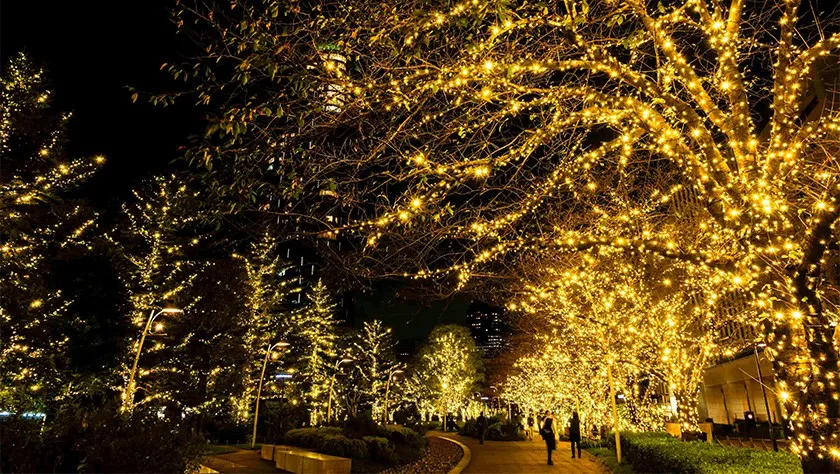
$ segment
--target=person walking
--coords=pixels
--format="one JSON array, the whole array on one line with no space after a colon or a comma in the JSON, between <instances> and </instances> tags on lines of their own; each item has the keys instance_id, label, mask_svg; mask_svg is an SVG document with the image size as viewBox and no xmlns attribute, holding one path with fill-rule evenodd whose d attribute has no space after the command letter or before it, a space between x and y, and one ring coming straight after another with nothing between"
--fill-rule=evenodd
<instances>
[{"instance_id":1,"label":"person walking","mask_svg":"<svg viewBox=\"0 0 840 474\"><path fill-rule=\"evenodd\" d=\"M581 440L580 421L578 413L574 410L570 422L569 437L571 444L572 454L572 458L575 458L575 447L577 444L577 457L580 458L581 456L581 449L580 444Z\"/></svg>"},{"instance_id":2,"label":"person walking","mask_svg":"<svg viewBox=\"0 0 840 474\"><path fill-rule=\"evenodd\" d=\"M529 412L526 423L526 428L527 437L529 440L533 440L534 429L535 425L535 420L533 412Z\"/></svg>"},{"instance_id":3,"label":"person walking","mask_svg":"<svg viewBox=\"0 0 840 474\"><path fill-rule=\"evenodd\" d=\"M483 411L482 411L476 421L476 425L479 437L480 444L483 445L487 426L487 420L485 416Z\"/></svg>"},{"instance_id":4,"label":"person walking","mask_svg":"<svg viewBox=\"0 0 840 474\"><path fill-rule=\"evenodd\" d=\"M540 434L546 443L547 451L547 465L553 465L552 455L552 451L556 449L556 441L554 427L554 418L550 410L548 410L544 419L543 424L540 430Z\"/></svg>"}]
</instances>

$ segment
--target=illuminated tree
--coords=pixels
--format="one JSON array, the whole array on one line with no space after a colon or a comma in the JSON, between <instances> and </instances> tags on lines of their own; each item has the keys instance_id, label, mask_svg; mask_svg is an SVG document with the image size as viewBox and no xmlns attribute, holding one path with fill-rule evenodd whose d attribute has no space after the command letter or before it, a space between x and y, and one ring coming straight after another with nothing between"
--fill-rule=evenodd
<instances>
[{"instance_id":1,"label":"illuminated tree","mask_svg":"<svg viewBox=\"0 0 840 474\"><path fill-rule=\"evenodd\" d=\"M383 326L380 320L364 322L361 330L352 343L351 353L355 359L354 370L359 372L361 384L355 384L354 389L364 393L366 399L365 403L370 406L372 416L376 420L381 419L383 411L386 386L389 377L397 365L393 350L395 343L391 334L391 329ZM395 390L396 386L392 381L390 390ZM397 391L390 391L390 397L394 397Z\"/></svg>"},{"instance_id":2,"label":"illuminated tree","mask_svg":"<svg viewBox=\"0 0 840 474\"><path fill-rule=\"evenodd\" d=\"M496 3L483 1L430 4L343 2L327 8L283 8L279 2L236 6L229 13L182 9L181 20L199 18L226 34L205 37L205 55L186 67L171 67L174 74L197 80L199 99L222 107L210 140L193 153L196 158L256 171L240 161L282 155L279 147L309 147L308 160L284 160L284 173L292 177L289 193L301 193L329 180L345 201L357 203L364 218L340 229L324 222L325 232L362 234L370 275L456 276L461 287L477 275L505 275L509 259L550 249L573 253L599 246L651 254L726 271L744 302L770 326L767 354L772 358L796 433L793 446L809 471L827 471L840 460L840 397L837 386L838 350L831 337L836 324L836 279L827 271L837 257L835 227L839 214L836 142L840 117L828 99L809 107L821 71L840 43L840 35L799 8L801 1L766 2L674 0L656 4L634 0L623 2ZM242 183L263 182L253 171L238 175ZM341 53L325 54L324 44ZM243 146L262 153L242 154ZM316 209L299 211L321 217Z\"/></svg>"},{"instance_id":3,"label":"illuminated tree","mask_svg":"<svg viewBox=\"0 0 840 474\"><path fill-rule=\"evenodd\" d=\"M427 343L421 350L417 374L425 387L429 398L427 402L437 413L443 417L450 413L456 412L470 399L477 383L483 379L482 362L474 341L466 327L454 325L443 325L435 328L430 335Z\"/></svg>"},{"instance_id":4,"label":"illuminated tree","mask_svg":"<svg viewBox=\"0 0 840 474\"><path fill-rule=\"evenodd\" d=\"M264 232L260 239L252 244L250 252L247 256L236 256L243 260L247 285L246 302L248 311L246 319L243 323L245 332L242 338L242 344L247 360L245 364L243 386L245 391L233 401L237 419L243 420L248 418L252 412L252 407L265 350L269 345L282 341L288 341L293 331L304 332L309 328L298 327L294 329L290 323L299 320L291 315L287 300L290 295L301 290L290 278L284 276L291 266L280 258L279 240L270 232Z\"/></svg>"},{"instance_id":5,"label":"illuminated tree","mask_svg":"<svg viewBox=\"0 0 840 474\"><path fill-rule=\"evenodd\" d=\"M66 124L71 115L57 113L51 108L52 94L47 85L44 71L36 66L22 53L6 64L0 84L0 205L0 328L3 336L0 352L0 403L6 410L42 409L69 391L73 375L69 373L67 348L70 343L69 330L80 319L69 311L71 302L49 284L48 260L63 248L88 245L89 230L94 226L96 216L79 206L71 206L61 201L62 194L87 179L105 158L68 160L64 151Z\"/></svg>"},{"instance_id":6,"label":"illuminated tree","mask_svg":"<svg viewBox=\"0 0 840 474\"><path fill-rule=\"evenodd\" d=\"M300 347L301 352L298 357L299 374L305 399L312 406L314 419L320 419L319 414L326 412L331 379L334 362L337 356L337 336L335 332L335 305L327 287L320 279L306 295L309 302L307 307L291 315L292 326L300 332L295 333L296 339L292 343L294 348Z\"/></svg>"},{"instance_id":7,"label":"illuminated tree","mask_svg":"<svg viewBox=\"0 0 840 474\"><path fill-rule=\"evenodd\" d=\"M189 228L197 222L199 215L192 211L194 193L173 176L169 178L156 177L146 191L134 193L135 202L123 205L124 222L115 234L105 236L118 248L120 277L128 297L128 311L131 323L137 328L137 335L128 349L124 373L126 385L123 389L124 406L128 407L158 399L167 400L171 396L154 384L158 375L181 370L164 336L155 337L155 333L163 333L167 323L159 319L149 332L154 341L147 341L142 352L135 387L128 387L130 365L138 348L140 336L151 314L167 304L175 304L187 314L198 298L187 293L200 271L200 265L187 255L188 249L201 241L189 234ZM136 388L142 388L145 394L139 401L135 400ZM186 342L182 341L171 341L175 348ZM152 365L150 361L159 362Z\"/></svg>"}]
</instances>

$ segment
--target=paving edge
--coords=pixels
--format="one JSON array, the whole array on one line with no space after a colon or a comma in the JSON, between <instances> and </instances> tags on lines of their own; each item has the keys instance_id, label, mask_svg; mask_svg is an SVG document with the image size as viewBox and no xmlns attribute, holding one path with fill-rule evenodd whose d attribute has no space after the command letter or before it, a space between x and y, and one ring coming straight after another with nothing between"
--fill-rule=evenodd
<instances>
[{"instance_id":1,"label":"paving edge","mask_svg":"<svg viewBox=\"0 0 840 474\"><path fill-rule=\"evenodd\" d=\"M460 442L456 440L447 437L441 436L435 436L435 437L446 440L453 443L457 445L462 449L463 455L461 459L456 466L451 469L447 474L460 474L469 464L471 460L471 450L467 446Z\"/></svg>"}]
</instances>

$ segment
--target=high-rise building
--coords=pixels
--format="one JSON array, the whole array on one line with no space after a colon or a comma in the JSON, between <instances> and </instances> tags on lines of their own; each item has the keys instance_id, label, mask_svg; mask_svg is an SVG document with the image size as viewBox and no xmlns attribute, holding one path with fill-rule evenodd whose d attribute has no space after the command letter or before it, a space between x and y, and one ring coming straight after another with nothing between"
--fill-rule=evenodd
<instances>
[{"instance_id":1,"label":"high-rise building","mask_svg":"<svg viewBox=\"0 0 840 474\"><path fill-rule=\"evenodd\" d=\"M474 302L468 307L466 318L466 324L476 342L476 345L484 357L490 357L497 354L507 346L508 328L503 319L504 309L479 302Z\"/></svg>"}]
</instances>

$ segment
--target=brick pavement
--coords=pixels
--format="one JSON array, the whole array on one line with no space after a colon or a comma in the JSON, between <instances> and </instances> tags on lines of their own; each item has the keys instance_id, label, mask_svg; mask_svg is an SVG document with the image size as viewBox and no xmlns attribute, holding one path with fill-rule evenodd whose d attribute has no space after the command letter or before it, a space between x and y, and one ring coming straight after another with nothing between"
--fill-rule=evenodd
<instances>
[{"instance_id":1,"label":"brick pavement","mask_svg":"<svg viewBox=\"0 0 840 474\"><path fill-rule=\"evenodd\" d=\"M541 439L517 442L485 441L484 445L480 445L476 439L457 435L452 433L439 434L459 441L467 446L472 452L472 458L464 473L469 474L516 473L540 473L601 474L609 472L587 452L583 452L583 458L572 459L570 443L558 441L556 450L553 454L554 466L547 466L545 444Z\"/></svg>"}]
</instances>

